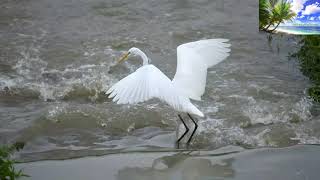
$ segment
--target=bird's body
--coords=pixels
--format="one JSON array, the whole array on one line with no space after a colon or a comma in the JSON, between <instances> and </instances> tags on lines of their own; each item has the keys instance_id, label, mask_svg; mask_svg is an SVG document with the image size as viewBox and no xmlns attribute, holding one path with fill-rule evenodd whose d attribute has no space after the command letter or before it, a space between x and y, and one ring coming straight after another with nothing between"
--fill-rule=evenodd
<instances>
[{"instance_id":1,"label":"bird's body","mask_svg":"<svg viewBox=\"0 0 320 180\"><path fill-rule=\"evenodd\" d=\"M180 45L177 49L177 71L172 81L156 67L150 64L146 54L137 48L132 48L123 56L119 62L125 60L131 54L137 55L141 57L143 61L143 65L134 72L121 80L111 87L107 92L112 99L119 104L133 104L149 100L153 98L157 98L167 103L176 111L187 113L194 123L196 124L190 115L191 114L203 117L204 115L198 108L191 103L190 99L196 100L200 100L205 91L206 78L207 74L207 69L217 64L229 56L230 48L229 50L230 44L226 43L229 40L223 39L210 39L206 40L201 40ZM187 129L187 130L184 134L178 141L188 132L188 128L180 116L179 117ZM194 130L188 142L190 142L192 136L195 131Z\"/></svg>"},{"instance_id":2,"label":"bird's body","mask_svg":"<svg viewBox=\"0 0 320 180\"><path fill-rule=\"evenodd\" d=\"M151 64L146 64L148 65L144 65L131 74L120 81L112 87L111 87L107 93L111 93L109 97L114 97L113 101L117 101L118 104L132 104L142 102L152 98L156 97L170 105L175 110L179 112L183 112L197 115L203 117L203 113L199 110L192 104L187 96L181 95L176 87L175 87L173 82L155 66Z\"/></svg>"}]
</instances>

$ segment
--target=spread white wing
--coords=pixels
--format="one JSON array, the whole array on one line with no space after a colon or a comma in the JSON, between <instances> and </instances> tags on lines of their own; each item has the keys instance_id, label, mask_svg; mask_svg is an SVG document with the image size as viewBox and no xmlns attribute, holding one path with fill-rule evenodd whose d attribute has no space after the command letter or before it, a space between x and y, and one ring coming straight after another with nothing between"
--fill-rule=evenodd
<instances>
[{"instance_id":1,"label":"spread white wing","mask_svg":"<svg viewBox=\"0 0 320 180\"><path fill-rule=\"evenodd\" d=\"M167 102L170 105L176 110L185 112L189 112L200 116L204 115L193 105L191 103L188 97L182 96L175 89L170 79L159 70L159 69L152 65L146 65L141 67L131 74L121 80L111 87L107 92L107 94L110 94L109 97L114 99L112 100L118 104L133 104L141 102L146 101L152 98L158 98L163 101Z\"/></svg>"},{"instance_id":2,"label":"spread white wing","mask_svg":"<svg viewBox=\"0 0 320 180\"><path fill-rule=\"evenodd\" d=\"M209 39L207 40L202 40L194 42L183 44L177 47L177 66L176 73L172 81L176 89L183 94L188 97L195 100L200 100L205 90L207 71L207 69L217 64L229 56L230 48L230 44L226 43L229 40L225 39Z\"/></svg>"}]
</instances>

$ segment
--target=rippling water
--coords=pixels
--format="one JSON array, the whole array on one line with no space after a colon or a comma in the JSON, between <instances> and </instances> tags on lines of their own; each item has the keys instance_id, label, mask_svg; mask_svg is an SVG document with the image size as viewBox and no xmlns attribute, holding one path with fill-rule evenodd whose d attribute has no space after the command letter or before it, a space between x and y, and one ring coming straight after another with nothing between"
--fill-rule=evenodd
<instances>
[{"instance_id":1,"label":"rippling water","mask_svg":"<svg viewBox=\"0 0 320 180\"><path fill-rule=\"evenodd\" d=\"M78 156L122 149L174 148L177 114L166 105L155 100L133 106L116 105L108 99L104 92L114 83L135 70L141 65L141 60L133 58L121 65L116 66L115 61L123 52L133 46L140 48L145 51L155 65L172 79L176 65L176 47L182 43L205 38L229 38L232 45L231 57L208 71L207 86L203 101L194 103L206 114L206 118L199 118L199 129L192 145L193 148L207 148L212 149L232 144L248 147L273 146L279 147L302 143L320 143L320 134L319 107L309 100L305 91L310 85L308 79L301 74L295 60L288 61L287 56L298 48L298 39L291 36L277 36L269 43L267 35L257 32L257 2L253 0L248 1L214 0L138 1L120 0L109 1L93 0L56 1L46 0L5 0L0 5L0 144L24 140L27 144L21 154L22 158L34 159Z\"/></svg>"}]
</instances>

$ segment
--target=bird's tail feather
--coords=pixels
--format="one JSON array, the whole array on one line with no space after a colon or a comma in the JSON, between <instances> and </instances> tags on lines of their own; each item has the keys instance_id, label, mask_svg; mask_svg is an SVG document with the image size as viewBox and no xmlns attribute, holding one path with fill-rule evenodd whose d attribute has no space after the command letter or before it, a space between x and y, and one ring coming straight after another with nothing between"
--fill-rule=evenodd
<instances>
[{"instance_id":1,"label":"bird's tail feather","mask_svg":"<svg viewBox=\"0 0 320 180\"><path fill-rule=\"evenodd\" d=\"M204 115L197 107L192 104L191 103L190 110L191 112L189 113L202 117L204 117Z\"/></svg>"}]
</instances>

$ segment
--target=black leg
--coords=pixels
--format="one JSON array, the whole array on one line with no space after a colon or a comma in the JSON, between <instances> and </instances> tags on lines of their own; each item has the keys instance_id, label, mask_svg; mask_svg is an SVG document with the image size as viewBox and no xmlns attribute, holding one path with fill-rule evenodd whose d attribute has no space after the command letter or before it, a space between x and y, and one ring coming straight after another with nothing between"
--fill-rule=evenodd
<instances>
[{"instance_id":1,"label":"black leg","mask_svg":"<svg viewBox=\"0 0 320 180\"><path fill-rule=\"evenodd\" d=\"M189 113L188 114L189 118L192 120L195 125L195 127L188 141L187 140L187 144L189 144L191 142L192 138L198 127L197 123L195 121Z\"/></svg>"},{"instance_id":2,"label":"black leg","mask_svg":"<svg viewBox=\"0 0 320 180\"><path fill-rule=\"evenodd\" d=\"M186 130L182 135L176 142L178 149L179 147L179 143L182 138L188 133L189 129L185 123L180 115L178 115L179 118L182 122L185 127Z\"/></svg>"}]
</instances>

